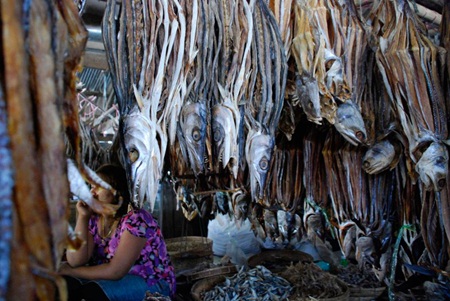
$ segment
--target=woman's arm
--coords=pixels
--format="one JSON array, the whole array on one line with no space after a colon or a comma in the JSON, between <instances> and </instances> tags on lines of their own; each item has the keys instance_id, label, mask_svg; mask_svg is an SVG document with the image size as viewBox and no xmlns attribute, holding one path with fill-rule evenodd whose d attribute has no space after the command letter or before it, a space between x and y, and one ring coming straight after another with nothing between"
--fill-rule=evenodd
<instances>
[{"instance_id":1,"label":"woman's arm","mask_svg":"<svg viewBox=\"0 0 450 301\"><path fill-rule=\"evenodd\" d=\"M102 279L107 280L118 280L125 276L139 257L141 251L144 247L147 239L142 237L137 237L133 235L128 231L124 231L120 239L120 242L115 254L111 261L107 263L95 266L81 266L72 268L68 266L62 266L60 270L61 274L85 279L96 280Z\"/></svg>"},{"instance_id":2,"label":"woman's arm","mask_svg":"<svg viewBox=\"0 0 450 301\"><path fill-rule=\"evenodd\" d=\"M76 251L68 250L66 253L67 261L72 267L76 267L86 265L92 255L94 247L93 244L93 237L89 231L88 227L90 218L92 212L86 204L82 202L77 202L77 218L76 225L74 230L85 243Z\"/></svg>"}]
</instances>

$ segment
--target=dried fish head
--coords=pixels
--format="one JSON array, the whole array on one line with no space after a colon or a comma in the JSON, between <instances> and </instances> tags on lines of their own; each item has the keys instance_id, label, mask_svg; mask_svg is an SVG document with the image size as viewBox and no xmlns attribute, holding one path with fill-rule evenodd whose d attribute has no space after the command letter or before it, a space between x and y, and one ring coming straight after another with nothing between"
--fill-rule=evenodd
<instances>
[{"instance_id":1,"label":"dried fish head","mask_svg":"<svg viewBox=\"0 0 450 301\"><path fill-rule=\"evenodd\" d=\"M434 189L435 191L439 191L446 186L446 178L448 171L448 152L445 146L441 143L436 142L432 142L422 155L416 165L415 169L426 188L428 190Z\"/></svg>"},{"instance_id":2,"label":"dried fish head","mask_svg":"<svg viewBox=\"0 0 450 301\"><path fill-rule=\"evenodd\" d=\"M230 197L228 193L219 191L220 192L216 192L214 196L214 200L216 203L218 211L222 214L226 214L230 213Z\"/></svg>"},{"instance_id":3,"label":"dried fish head","mask_svg":"<svg viewBox=\"0 0 450 301\"><path fill-rule=\"evenodd\" d=\"M290 237L290 231L292 220L294 217L291 213L283 210L278 210L277 212L277 216L278 228L279 232L282 236L284 241L287 241Z\"/></svg>"},{"instance_id":4,"label":"dried fish head","mask_svg":"<svg viewBox=\"0 0 450 301\"><path fill-rule=\"evenodd\" d=\"M355 243L356 247L356 249L355 256L359 266L361 269L367 263L373 263L374 261L374 256L376 253L374 242L372 238L367 236L362 236L358 238L357 239Z\"/></svg>"},{"instance_id":5,"label":"dried fish head","mask_svg":"<svg viewBox=\"0 0 450 301\"><path fill-rule=\"evenodd\" d=\"M355 257L355 253L354 255L355 250L356 230L356 226L352 225L348 229L345 233L343 241L343 245L342 248L345 258L349 259Z\"/></svg>"},{"instance_id":6,"label":"dried fish head","mask_svg":"<svg viewBox=\"0 0 450 301\"><path fill-rule=\"evenodd\" d=\"M317 81L315 78L305 73L301 75L296 75L295 83L296 93L301 106L309 121L320 125L322 120L321 111L319 89Z\"/></svg>"},{"instance_id":7,"label":"dried fish head","mask_svg":"<svg viewBox=\"0 0 450 301\"><path fill-rule=\"evenodd\" d=\"M237 162L237 130L235 126L235 121L233 112L227 107L221 104L213 106L212 113L212 124L213 148L213 152L214 156L217 160L217 165L222 162L224 169L232 157ZM233 165L237 167L239 165L235 164ZM237 174L237 169L236 171L235 177Z\"/></svg>"},{"instance_id":8,"label":"dried fish head","mask_svg":"<svg viewBox=\"0 0 450 301\"><path fill-rule=\"evenodd\" d=\"M322 218L320 213L318 212L310 211L307 217L306 216L306 221L305 225L307 233L307 237L313 241L315 241L316 236L317 237L322 238L324 233L324 227Z\"/></svg>"},{"instance_id":9,"label":"dried fish head","mask_svg":"<svg viewBox=\"0 0 450 301\"><path fill-rule=\"evenodd\" d=\"M398 162L399 156L399 150L388 140L382 140L371 147L365 154L363 158L363 169L369 174L375 174L379 173L388 169L393 169Z\"/></svg>"},{"instance_id":10,"label":"dried fish head","mask_svg":"<svg viewBox=\"0 0 450 301\"><path fill-rule=\"evenodd\" d=\"M249 208L249 203L252 199L248 195L240 190L239 191L235 193L232 196L233 204L233 212L236 220L238 221L242 221L246 219L247 217L248 212Z\"/></svg>"},{"instance_id":11,"label":"dried fish head","mask_svg":"<svg viewBox=\"0 0 450 301\"><path fill-rule=\"evenodd\" d=\"M182 209L182 212L185 217L188 221L191 221L198 215L199 211L198 207L194 199L195 198L186 186L179 186L177 190L177 199L179 202Z\"/></svg>"},{"instance_id":12,"label":"dried fish head","mask_svg":"<svg viewBox=\"0 0 450 301\"><path fill-rule=\"evenodd\" d=\"M266 180L269 169L274 146L274 140L272 136L265 134L260 130L251 129L247 137L246 146L245 150L247 163L249 167L249 171L252 199L262 199Z\"/></svg>"},{"instance_id":13,"label":"dried fish head","mask_svg":"<svg viewBox=\"0 0 450 301\"><path fill-rule=\"evenodd\" d=\"M359 109L352 101L348 101L338 106L336 114L336 121L334 125L338 132L348 141L355 146L361 143L365 143L367 135L363 119Z\"/></svg>"},{"instance_id":14,"label":"dried fish head","mask_svg":"<svg viewBox=\"0 0 450 301\"><path fill-rule=\"evenodd\" d=\"M265 232L268 237L273 240L279 236L278 227L278 223L276 215L273 211L267 209L263 209L264 221L264 226Z\"/></svg>"},{"instance_id":15,"label":"dried fish head","mask_svg":"<svg viewBox=\"0 0 450 301\"><path fill-rule=\"evenodd\" d=\"M163 162L163 156L165 141L159 141L165 137L161 132L158 125L147 118L145 114L141 113L138 107L134 107L129 114L124 119L124 141L127 154L131 164L132 196L136 206L141 206L147 200L150 204L152 209L156 198Z\"/></svg>"},{"instance_id":16,"label":"dried fish head","mask_svg":"<svg viewBox=\"0 0 450 301\"><path fill-rule=\"evenodd\" d=\"M180 116L178 133L179 133L180 144L186 161L190 163L190 166L196 175L204 171L205 142L206 138L206 129L207 125L206 116L206 106L204 102L189 102L183 106Z\"/></svg>"}]
</instances>

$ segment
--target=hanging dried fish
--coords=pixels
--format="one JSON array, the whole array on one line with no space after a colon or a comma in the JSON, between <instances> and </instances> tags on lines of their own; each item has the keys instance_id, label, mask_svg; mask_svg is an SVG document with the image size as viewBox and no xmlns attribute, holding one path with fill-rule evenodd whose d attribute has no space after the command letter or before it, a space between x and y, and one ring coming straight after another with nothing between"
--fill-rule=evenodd
<instances>
[{"instance_id":1,"label":"hanging dried fish","mask_svg":"<svg viewBox=\"0 0 450 301\"><path fill-rule=\"evenodd\" d=\"M381 28L380 45L377 54L377 62L383 76L384 82L392 104L395 109L404 134L408 142L407 149L411 159L416 165L422 156L432 155L432 158L425 158L421 163L431 164L429 168L419 167L418 172L428 170L432 173L422 173L418 174L427 189L441 190L446 182L446 176L442 178L442 171L436 169L436 173L432 172L434 166L441 165L446 175L448 166L446 159L448 155L445 147L439 147L439 156L434 151L426 152L425 149L431 145L440 144L448 136L443 93L438 76L439 70L436 61L442 61L442 49L434 45L425 35L422 30L422 25L405 0L386 3L383 7L391 18L384 21L385 25Z\"/></svg>"},{"instance_id":2,"label":"hanging dried fish","mask_svg":"<svg viewBox=\"0 0 450 301\"><path fill-rule=\"evenodd\" d=\"M364 91L364 104L362 112L365 117L365 121L367 132L367 144L369 147L363 158L363 167L366 172L370 174L378 174L386 170L391 170L396 167L403 153L404 138L399 134L398 127L394 111L383 83L382 77L375 61L375 53L371 50L368 56L367 70L373 70L367 73L366 89Z\"/></svg>"},{"instance_id":3,"label":"hanging dried fish","mask_svg":"<svg viewBox=\"0 0 450 301\"><path fill-rule=\"evenodd\" d=\"M315 34L312 30L306 8L303 7L301 2L297 1L294 4L294 17L295 15L294 30L291 51L296 63L297 73L295 77L295 85L296 97L300 105L303 109L309 121L319 124L322 122L322 118L318 80L315 76L316 63L318 59L318 46L314 39Z\"/></svg>"},{"instance_id":4,"label":"hanging dried fish","mask_svg":"<svg viewBox=\"0 0 450 301\"><path fill-rule=\"evenodd\" d=\"M366 135L365 125L361 114L357 106L351 101L348 101L338 106L336 113L336 117L334 126L337 130L344 138L355 146L361 143L365 143L367 134Z\"/></svg>"},{"instance_id":5,"label":"hanging dried fish","mask_svg":"<svg viewBox=\"0 0 450 301\"><path fill-rule=\"evenodd\" d=\"M66 132L67 137L75 148L79 151L78 120L76 101L75 80L87 38L87 32L72 0L54 2L50 1L2 1L0 10L2 23L1 30L2 73L0 77L2 82L2 102L4 94L8 111L8 127L10 131L12 158L15 182L14 199L14 228L10 267L16 273L10 274L8 285L8 299L32 300L37 298L48 300L55 300L57 286L61 299L68 298L63 279L54 273L62 258L63 252L67 244L67 222L69 187L67 179L64 141L62 133ZM77 156L77 164L82 162L81 156Z\"/></svg>"},{"instance_id":6,"label":"hanging dried fish","mask_svg":"<svg viewBox=\"0 0 450 301\"><path fill-rule=\"evenodd\" d=\"M295 86L296 92L294 95L295 99L298 99L298 102L302 108L307 117L309 121L322 125L322 119L320 105L320 97L318 84L316 79L310 75L306 74L301 76L297 74L295 78Z\"/></svg>"},{"instance_id":7,"label":"hanging dried fish","mask_svg":"<svg viewBox=\"0 0 450 301\"><path fill-rule=\"evenodd\" d=\"M303 193L303 186L301 182L303 170L303 165L302 154L300 150L294 148L287 150L276 149L274 153L271 164L271 168L267 182L267 190L268 200L265 202L267 207L274 206L279 206L286 211L295 211L300 201L301 196Z\"/></svg>"},{"instance_id":8,"label":"hanging dried fish","mask_svg":"<svg viewBox=\"0 0 450 301\"><path fill-rule=\"evenodd\" d=\"M289 57L290 47L292 39L292 20L291 16L292 6L293 0L269 0L268 5L273 13L274 17L277 22L280 29L281 39L283 41L284 47L286 51L286 56Z\"/></svg>"},{"instance_id":9,"label":"hanging dried fish","mask_svg":"<svg viewBox=\"0 0 450 301\"><path fill-rule=\"evenodd\" d=\"M253 22L252 13L247 2L229 1L219 1L218 12L218 23L223 25L219 27L221 31L218 37L224 41L220 44L223 48L219 49L220 54L220 58L217 87L219 91L219 98L212 107L212 122L213 158L215 159L214 168L218 173L220 163L224 169L228 164L235 179L237 177L240 159L239 142L242 140L238 137L241 124L241 114L239 108L247 83L250 70L246 70L250 67L250 51L253 39Z\"/></svg>"},{"instance_id":10,"label":"hanging dried fish","mask_svg":"<svg viewBox=\"0 0 450 301\"><path fill-rule=\"evenodd\" d=\"M304 168L302 179L297 179L297 181L302 181L306 193L305 197L313 201L323 208L328 208L328 189L327 185L316 185L316 183L323 181L326 177L326 166L323 158L327 158L328 154L327 150L324 146L325 138L326 137L324 133L313 127L308 127L306 132L305 139L304 137L303 151L302 155Z\"/></svg>"},{"instance_id":11,"label":"hanging dried fish","mask_svg":"<svg viewBox=\"0 0 450 301\"><path fill-rule=\"evenodd\" d=\"M287 73L285 53L277 24L270 10L262 0L255 0L253 8L253 17L255 26L254 39L252 50L252 65L253 71L249 83L246 107L246 123L249 128L245 148L245 154L248 165L252 198L258 200L263 198L267 175L270 165L274 144L275 135L283 105Z\"/></svg>"},{"instance_id":12,"label":"hanging dried fish","mask_svg":"<svg viewBox=\"0 0 450 301\"><path fill-rule=\"evenodd\" d=\"M274 138L268 134L264 134L261 129L257 130L251 129L247 135L247 139L245 153L250 175L251 196L256 199L263 199L264 190L272 156L272 152L274 147Z\"/></svg>"},{"instance_id":13,"label":"hanging dried fish","mask_svg":"<svg viewBox=\"0 0 450 301\"><path fill-rule=\"evenodd\" d=\"M188 221L192 221L199 213L199 209L194 199L196 199L195 198L192 193L188 190L188 188L182 185L180 185L177 190L177 200L180 204L180 206L182 209L183 214Z\"/></svg>"},{"instance_id":14,"label":"hanging dried fish","mask_svg":"<svg viewBox=\"0 0 450 301\"><path fill-rule=\"evenodd\" d=\"M351 143L355 145L366 142L366 132L364 123L360 110L359 96L364 86L363 75L362 60L366 51L367 40L365 36L365 31L355 12L353 3L347 2L342 6L337 1L304 0L295 2L294 13L296 22L292 47L292 51L296 64L298 73L296 79L297 93L309 121L320 124L323 117L336 127L341 134Z\"/></svg>"},{"instance_id":15,"label":"hanging dried fish","mask_svg":"<svg viewBox=\"0 0 450 301\"><path fill-rule=\"evenodd\" d=\"M214 70L213 65L215 45L214 33L211 29L214 25L213 5L204 0L200 2L198 10L198 17L196 26L197 30L195 36L195 40L191 41L192 45L197 48L195 58L192 62L191 72L186 76L187 92L186 97L182 102L182 106L177 127L177 136L180 147L182 151L182 158L186 163L190 170L194 171L195 176L209 172L211 163L210 154L211 148L209 138L208 125L210 118L210 110L211 84L213 80L212 70ZM174 157L174 146L172 146L172 157L176 162L179 158ZM179 174L179 169L174 169L175 173Z\"/></svg>"},{"instance_id":16,"label":"hanging dried fish","mask_svg":"<svg viewBox=\"0 0 450 301\"><path fill-rule=\"evenodd\" d=\"M180 141L180 145L183 155L183 157L188 159L192 170L193 170L195 175L197 175L204 172L205 168L204 164L205 148L205 143L207 127L207 110L204 102L189 102L184 104L179 117L180 117L178 127L178 137Z\"/></svg>"},{"instance_id":17,"label":"hanging dried fish","mask_svg":"<svg viewBox=\"0 0 450 301\"><path fill-rule=\"evenodd\" d=\"M187 30L185 11L178 1L173 1L158 1L158 5L147 1L123 2L120 11L120 28L117 27L117 17L120 7L113 1L109 1L106 8L103 24L103 32L109 65L112 72L116 94L119 99L119 108L123 123L120 127L124 139L125 149L128 156L128 169L134 204L140 208L144 202L148 202L152 211L155 200L169 138L174 141L175 126L172 120L180 112L184 96L187 94L185 80L191 64L182 65L185 55L191 63L195 54L190 41L186 42ZM191 28L195 30L197 14L194 10L191 16L194 22ZM192 38L196 35L191 32L188 38ZM184 51L187 44L190 51Z\"/></svg>"},{"instance_id":18,"label":"hanging dried fish","mask_svg":"<svg viewBox=\"0 0 450 301\"><path fill-rule=\"evenodd\" d=\"M251 201L251 197L246 193L241 190L238 190L238 191L232 194L232 203L233 215L238 226L239 226L247 219L249 211L249 205Z\"/></svg>"}]
</instances>

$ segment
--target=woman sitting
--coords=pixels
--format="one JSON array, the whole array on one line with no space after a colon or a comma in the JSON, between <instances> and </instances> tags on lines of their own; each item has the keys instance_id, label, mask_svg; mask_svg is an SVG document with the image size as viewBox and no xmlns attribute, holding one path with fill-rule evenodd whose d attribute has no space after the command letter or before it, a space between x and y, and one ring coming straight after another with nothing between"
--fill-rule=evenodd
<instances>
[{"instance_id":1,"label":"woman sitting","mask_svg":"<svg viewBox=\"0 0 450 301\"><path fill-rule=\"evenodd\" d=\"M121 166L111 165L103 165L96 171L100 178L109 184L117 191L115 196L111 191L98 186L93 186L91 190L92 195L96 200L109 204L121 204L115 215L97 214L81 200L76 204L77 216L75 230L86 243L76 251L66 251L67 262L60 267L60 274L65 275L68 287L69 300L97 300L140 301L145 298L146 292L157 293L167 296L174 296L176 284L174 270L168 254L161 230L151 214L143 209L133 209L128 212L130 201L125 170Z\"/></svg>"}]
</instances>

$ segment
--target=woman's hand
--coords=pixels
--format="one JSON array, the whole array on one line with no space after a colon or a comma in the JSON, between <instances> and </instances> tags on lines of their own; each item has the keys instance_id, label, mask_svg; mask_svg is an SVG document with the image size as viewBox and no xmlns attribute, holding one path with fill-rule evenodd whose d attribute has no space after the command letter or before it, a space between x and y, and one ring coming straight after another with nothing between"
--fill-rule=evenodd
<instances>
[{"instance_id":1,"label":"woman's hand","mask_svg":"<svg viewBox=\"0 0 450 301\"><path fill-rule=\"evenodd\" d=\"M124 231L121 237L119 245L114 256L110 262L97 265L88 266L84 265L74 266L64 263L60 267L59 274L64 275L91 280L96 280L100 279L107 280L118 280L125 276L139 257L140 253L146 244L146 238L133 236L129 231Z\"/></svg>"},{"instance_id":2,"label":"woman's hand","mask_svg":"<svg viewBox=\"0 0 450 301\"><path fill-rule=\"evenodd\" d=\"M78 201L76 205L76 208L79 215L85 217L89 217L92 215L93 211L87 204L82 201Z\"/></svg>"},{"instance_id":3,"label":"woman's hand","mask_svg":"<svg viewBox=\"0 0 450 301\"><path fill-rule=\"evenodd\" d=\"M73 268L66 262L62 262L58 270L58 273L61 275L71 276Z\"/></svg>"}]
</instances>

